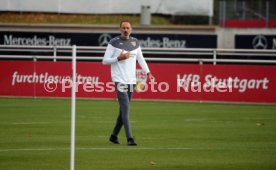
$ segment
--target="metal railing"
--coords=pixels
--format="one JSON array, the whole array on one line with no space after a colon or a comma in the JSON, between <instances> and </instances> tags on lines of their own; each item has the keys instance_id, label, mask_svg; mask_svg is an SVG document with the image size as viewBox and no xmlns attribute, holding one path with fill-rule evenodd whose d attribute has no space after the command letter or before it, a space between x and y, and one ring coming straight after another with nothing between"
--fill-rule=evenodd
<instances>
[{"instance_id":1,"label":"metal railing","mask_svg":"<svg viewBox=\"0 0 276 170\"><path fill-rule=\"evenodd\" d=\"M201 64L206 63L210 63L217 64L224 63L261 64L276 64L276 51L274 50L243 49L210 49L188 48L142 48L146 60L150 62L176 62L197 63ZM0 59L27 59L36 61L39 60L52 60L55 62L59 60L72 60L72 46L20 46L0 45ZM90 61L101 61L103 57L106 47L78 46L77 47L77 60Z\"/></svg>"}]
</instances>

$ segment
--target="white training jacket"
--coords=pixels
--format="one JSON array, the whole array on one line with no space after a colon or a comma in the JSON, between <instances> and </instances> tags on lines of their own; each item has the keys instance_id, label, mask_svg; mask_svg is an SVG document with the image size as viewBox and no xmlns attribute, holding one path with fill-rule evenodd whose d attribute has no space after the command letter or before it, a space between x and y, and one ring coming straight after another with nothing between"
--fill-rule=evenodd
<instances>
[{"instance_id":1,"label":"white training jacket","mask_svg":"<svg viewBox=\"0 0 276 170\"><path fill-rule=\"evenodd\" d=\"M150 71L146 62L143 56L138 40L135 38L131 37L128 39L123 39L119 36L114 38L109 42L109 43L107 47L102 61L104 65L111 65L111 74L112 80L113 82L117 82L125 84L136 84L136 60L137 60L142 69L147 73L151 72ZM130 51L130 56L128 59L119 61L118 60L117 58L123 50L126 52Z\"/></svg>"}]
</instances>

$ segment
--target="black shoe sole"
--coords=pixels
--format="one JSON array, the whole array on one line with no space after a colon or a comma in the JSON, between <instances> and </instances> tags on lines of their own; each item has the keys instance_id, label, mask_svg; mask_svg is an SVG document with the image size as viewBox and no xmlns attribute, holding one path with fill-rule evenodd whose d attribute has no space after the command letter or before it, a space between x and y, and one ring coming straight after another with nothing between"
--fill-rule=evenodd
<instances>
[{"instance_id":1,"label":"black shoe sole","mask_svg":"<svg viewBox=\"0 0 276 170\"><path fill-rule=\"evenodd\" d=\"M137 144L135 142L133 138L128 138L128 146L137 146Z\"/></svg>"},{"instance_id":2,"label":"black shoe sole","mask_svg":"<svg viewBox=\"0 0 276 170\"><path fill-rule=\"evenodd\" d=\"M120 143L117 137L112 135L111 135L109 139L109 141L113 143L114 144L120 144Z\"/></svg>"},{"instance_id":3,"label":"black shoe sole","mask_svg":"<svg viewBox=\"0 0 276 170\"><path fill-rule=\"evenodd\" d=\"M118 141L108 140L114 144L120 144Z\"/></svg>"}]
</instances>

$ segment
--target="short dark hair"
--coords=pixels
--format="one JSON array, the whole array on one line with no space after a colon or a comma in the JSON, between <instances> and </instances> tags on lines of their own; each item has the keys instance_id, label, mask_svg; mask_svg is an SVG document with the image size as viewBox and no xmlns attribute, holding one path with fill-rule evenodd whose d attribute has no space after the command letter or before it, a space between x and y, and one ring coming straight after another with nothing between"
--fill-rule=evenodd
<instances>
[{"instance_id":1,"label":"short dark hair","mask_svg":"<svg viewBox=\"0 0 276 170\"><path fill-rule=\"evenodd\" d=\"M122 25L122 23L126 22L130 24L132 27L132 23L128 20L122 20L120 23L120 29Z\"/></svg>"}]
</instances>

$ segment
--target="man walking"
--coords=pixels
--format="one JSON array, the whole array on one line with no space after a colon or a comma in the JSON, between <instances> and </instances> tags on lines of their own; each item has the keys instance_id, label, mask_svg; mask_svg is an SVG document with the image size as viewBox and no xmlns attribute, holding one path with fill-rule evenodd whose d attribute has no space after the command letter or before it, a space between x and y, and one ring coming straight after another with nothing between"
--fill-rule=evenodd
<instances>
[{"instance_id":1,"label":"man walking","mask_svg":"<svg viewBox=\"0 0 276 170\"><path fill-rule=\"evenodd\" d=\"M150 71L142 53L138 40L130 35L132 31L132 24L128 21L122 21L120 24L120 29L121 35L114 38L110 41L106 49L103 59L103 64L108 65L106 64L111 64L111 74L112 80L115 84L116 92L120 108L119 114L114 128L109 140L115 144L120 144L118 139L118 135L123 125L124 127L128 145L133 146L137 145L134 141L130 124L129 115L129 106L134 88L136 83L136 62L137 60L142 69L146 72L149 79L154 81L154 78Z\"/></svg>"}]
</instances>

